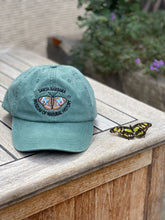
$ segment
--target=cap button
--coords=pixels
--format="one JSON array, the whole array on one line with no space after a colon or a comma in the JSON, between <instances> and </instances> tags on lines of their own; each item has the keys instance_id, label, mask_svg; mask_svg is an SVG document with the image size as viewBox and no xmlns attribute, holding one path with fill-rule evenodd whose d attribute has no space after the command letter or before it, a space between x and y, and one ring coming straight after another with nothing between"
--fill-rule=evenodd
<instances>
[{"instance_id":1,"label":"cap button","mask_svg":"<svg viewBox=\"0 0 165 220\"><path fill-rule=\"evenodd\" d=\"M51 65L50 68L57 68L57 65Z\"/></svg>"}]
</instances>

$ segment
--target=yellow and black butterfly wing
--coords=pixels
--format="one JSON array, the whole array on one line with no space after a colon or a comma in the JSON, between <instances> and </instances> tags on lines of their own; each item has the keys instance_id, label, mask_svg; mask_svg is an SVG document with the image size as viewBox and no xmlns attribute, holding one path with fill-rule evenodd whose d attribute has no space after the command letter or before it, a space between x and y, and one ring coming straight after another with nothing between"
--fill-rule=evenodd
<instances>
[{"instance_id":1,"label":"yellow and black butterfly wing","mask_svg":"<svg viewBox=\"0 0 165 220\"><path fill-rule=\"evenodd\" d=\"M111 133L119 134L118 135L127 139L133 139L135 137L139 138L144 137L148 129L148 128L152 126L152 124L147 122L143 122L139 123L133 126L128 127L124 126L118 126L111 129L110 130Z\"/></svg>"},{"instance_id":2,"label":"yellow and black butterfly wing","mask_svg":"<svg viewBox=\"0 0 165 220\"><path fill-rule=\"evenodd\" d=\"M138 138L144 137L148 129L148 128L152 126L152 124L147 122L142 122L140 123L139 123L133 126L132 129L134 133L134 136Z\"/></svg>"},{"instance_id":3,"label":"yellow and black butterfly wing","mask_svg":"<svg viewBox=\"0 0 165 220\"><path fill-rule=\"evenodd\" d=\"M140 130L133 135L137 138L139 138L144 137L146 133L146 130L144 130L138 129Z\"/></svg>"},{"instance_id":4,"label":"yellow and black butterfly wing","mask_svg":"<svg viewBox=\"0 0 165 220\"><path fill-rule=\"evenodd\" d=\"M110 130L111 133L113 133L117 134L122 137L128 139L133 139L134 137L134 133L131 127L122 126L124 127L120 126L116 126L118 127L115 127L111 129Z\"/></svg>"}]
</instances>

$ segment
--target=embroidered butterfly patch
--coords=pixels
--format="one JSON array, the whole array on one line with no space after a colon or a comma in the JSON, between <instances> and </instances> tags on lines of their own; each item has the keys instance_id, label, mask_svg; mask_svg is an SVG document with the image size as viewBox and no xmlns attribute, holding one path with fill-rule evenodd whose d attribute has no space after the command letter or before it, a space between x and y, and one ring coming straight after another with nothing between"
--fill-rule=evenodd
<instances>
[{"instance_id":1,"label":"embroidered butterfly patch","mask_svg":"<svg viewBox=\"0 0 165 220\"><path fill-rule=\"evenodd\" d=\"M122 137L128 139L133 139L134 137L139 138L144 137L148 129L148 128L152 126L152 124L147 122L142 122L137 124L136 124L133 126L128 126L130 127L124 126L118 126L111 129L110 130L111 133L113 133L117 134Z\"/></svg>"},{"instance_id":2,"label":"embroidered butterfly patch","mask_svg":"<svg viewBox=\"0 0 165 220\"><path fill-rule=\"evenodd\" d=\"M46 110L57 110L61 108L66 102L67 100L65 98L61 97L41 97L38 99L39 101Z\"/></svg>"}]
</instances>

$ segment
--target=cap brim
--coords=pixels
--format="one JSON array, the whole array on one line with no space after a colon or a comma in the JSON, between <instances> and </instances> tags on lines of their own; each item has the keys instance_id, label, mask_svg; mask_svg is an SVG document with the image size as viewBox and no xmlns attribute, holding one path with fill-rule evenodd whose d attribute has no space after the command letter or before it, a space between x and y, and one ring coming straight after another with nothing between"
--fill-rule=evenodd
<instances>
[{"instance_id":1,"label":"cap brim","mask_svg":"<svg viewBox=\"0 0 165 220\"><path fill-rule=\"evenodd\" d=\"M70 152L81 152L87 149L90 145L93 133L93 121L82 122L76 123L52 123L38 122L28 121L13 117L12 124L12 138L14 146L17 150L25 152L29 151L48 150L54 150Z\"/></svg>"}]
</instances>

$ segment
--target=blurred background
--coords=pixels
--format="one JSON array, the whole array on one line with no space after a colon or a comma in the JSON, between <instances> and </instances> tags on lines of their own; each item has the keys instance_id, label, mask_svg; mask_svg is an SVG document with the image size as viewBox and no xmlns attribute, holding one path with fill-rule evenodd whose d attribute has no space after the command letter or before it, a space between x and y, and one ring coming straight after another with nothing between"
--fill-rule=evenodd
<instances>
[{"instance_id":1,"label":"blurred background","mask_svg":"<svg viewBox=\"0 0 165 220\"><path fill-rule=\"evenodd\" d=\"M58 36L65 37L73 41L81 38L82 32L76 24L78 16L84 14L84 8L78 9L77 7L78 3L77 0L71 0L73 1L66 0L62 1L56 0L18 0L13 1L7 0L0 0L0 6L1 10L0 17L0 46L12 46L14 45L19 46L23 46L43 56L47 57L47 46L49 37Z\"/></svg>"}]
</instances>

